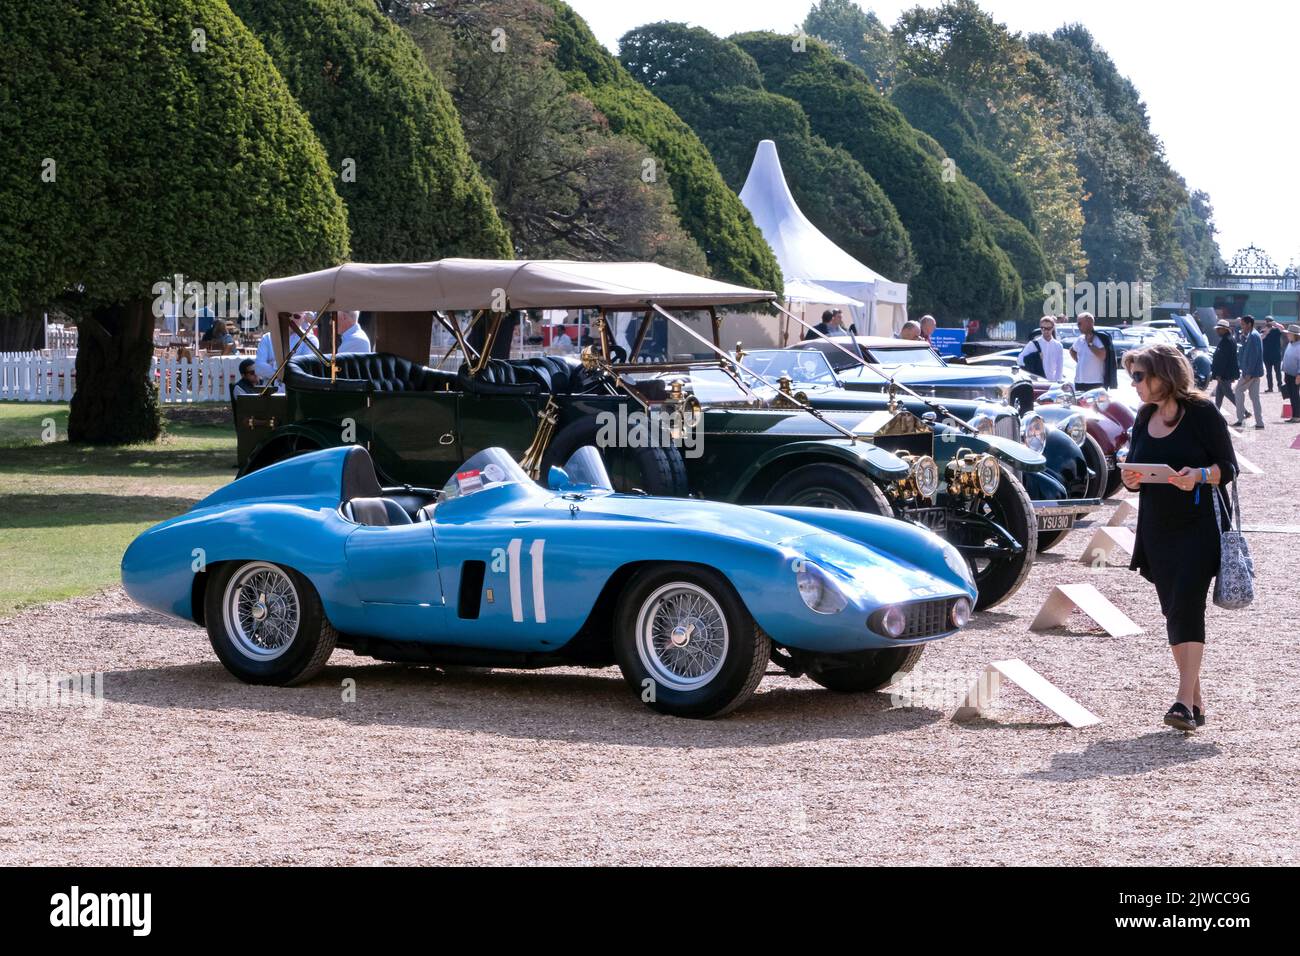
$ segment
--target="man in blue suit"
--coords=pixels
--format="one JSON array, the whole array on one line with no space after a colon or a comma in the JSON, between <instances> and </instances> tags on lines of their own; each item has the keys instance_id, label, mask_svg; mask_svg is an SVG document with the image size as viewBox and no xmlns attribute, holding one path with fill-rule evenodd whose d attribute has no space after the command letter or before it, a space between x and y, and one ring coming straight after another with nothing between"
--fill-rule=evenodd
<instances>
[{"instance_id":1,"label":"man in blue suit","mask_svg":"<svg viewBox=\"0 0 1300 956\"><path fill-rule=\"evenodd\" d=\"M1240 320L1243 341L1238 357L1241 374L1235 389L1237 417L1234 427L1244 427L1246 414L1245 405L1246 394L1249 394L1252 402L1256 429L1264 429L1263 414L1260 399L1260 383L1265 373L1263 357L1263 343L1261 337L1254 327L1256 323L1252 315L1243 315Z\"/></svg>"}]
</instances>

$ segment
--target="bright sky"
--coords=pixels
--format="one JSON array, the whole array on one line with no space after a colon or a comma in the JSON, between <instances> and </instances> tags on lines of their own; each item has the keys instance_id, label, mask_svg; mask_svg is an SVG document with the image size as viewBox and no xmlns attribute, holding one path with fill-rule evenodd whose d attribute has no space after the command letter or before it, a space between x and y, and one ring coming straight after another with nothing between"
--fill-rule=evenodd
<instances>
[{"instance_id":1,"label":"bright sky","mask_svg":"<svg viewBox=\"0 0 1300 956\"><path fill-rule=\"evenodd\" d=\"M1211 195L1222 253L1229 259L1237 248L1253 243L1265 250L1280 267L1300 259L1300 193L1293 173L1300 158L1300 112L1297 108L1296 44L1300 41L1300 7L1289 0L1237 0L1231 4L1194 0L979 0L982 7L1015 32L1048 32L1065 23L1082 21L1139 91L1170 162L1192 189L1203 189ZM632 27L659 20L684 21L722 35L758 29L792 32L805 16L812 0L656 0L651 4L629 0L568 0L607 47L616 52L619 37ZM916 2L860 0L888 26Z\"/></svg>"}]
</instances>

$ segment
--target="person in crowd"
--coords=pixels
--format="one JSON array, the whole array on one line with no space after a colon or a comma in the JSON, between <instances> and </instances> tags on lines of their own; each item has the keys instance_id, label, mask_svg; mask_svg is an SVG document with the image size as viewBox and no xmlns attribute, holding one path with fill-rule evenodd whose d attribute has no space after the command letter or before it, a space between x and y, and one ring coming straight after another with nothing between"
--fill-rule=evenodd
<instances>
[{"instance_id":1,"label":"person in crowd","mask_svg":"<svg viewBox=\"0 0 1300 956\"><path fill-rule=\"evenodd\" d=\"M274 376L277 365L275 360L274 349L270 332L266 332L259 339L254 367L257 375L260 379L267 380Z\"/></svg>"},{"instance_id":2,"label":"person in crowd","mask_svg":"<svg viewBox=\"0 0 1300 956\"><path fill-rule=\"evenodd\" d=\"M814 339L831 335L835 327L834 323L835 311L828 309L822 312L821 321L812 328L805 331L803 338L805 340Z\"/></svg>"},{"instance_id":3,"label":"person in crowd","mask_svg":"<svg viewBox=\"0 0 1300 956\"><path fill-rule=\"evenodd\" d=\"M269 380L274 376L278 367L274 346L270 332L266 332L260 337L255 362L255 366L258 376L263 380ZM300 312L292 314L292 319L297 328L306 329L314 317L314 312ZM290 330L290 350L301 341L296 331ZM319 347L319 342L313 330L307 337L308 341ZM295 355L310 351L304 347L297 350Z\"/></svg>"},{"instance_id":4,"label":"person in crowd","mask_svg":"<svg viewBox=\"0 0 1300 956\"><path fill-rule=\"evenodd\" d=\"M834 324L837 330L834 334L841 336L857 337L858 333L855 324L848 322L842 310L837 308L833 310L833 317Z\"/></svg>"},{"instance_id":5,"label":"person in crowd","mask_svg":"<svg viewBox=\"0 0 1300 956\"><path fill-rule=\"evenodd\" d=\"M1019 355L1019 364L1029 372L1055 382L1060 382L1063 378L1063 346L1056 337L1056 321L1051 315L1044 315L1039 322L1039 335L1030 339Z\"/></svg>"},{"instance_id":6,"label":"person in crowd","mask_svg":"<svg viewBox=\"0 0 1300 956\"><path fill-rule=\"evenodd\" d=\"M1300 324L1290 324L1286 330L1287 344L1280 363L1281 387L1284 399L1290 404L1290 413L1285 422L1291 425L1300 422Z\"/></svg>"},{"instance_id":7,"label":"person in crowd","mask_svg":"<svg viewBox=\"0 0 1300 956\"><path fill-rule=\"evenodd\" d=\"M1273 392L1275 377L1278 391L1282 391L1282 380L1280 366L1285 343L1285 337L1281 325L1275 322L1274 317L1266 315L1262 332L1263 361L1266 373L1266 392Z\"/></svg>"},{"instance_id":8,"label":"person in crowd","mask_svg":"<svg viewBox=\"0 0 1300 956\"><path fill-rule=\"evenodd\" d=\"M1216 407L1220 409L1225 398L1235 406L1234 384L1240 375L1237 359L1237 346L1230 323L1224 317L1216 320L1215 329L1218 339L1214 352L1210 376L1215 383L1214 399Z\"/></svg>"},{"instance_id":9,"label":"person in crowd","mask_svg":"<svg viewBox=\"0 0 1300 956\"><path fill-rule=\"evenodd\" d=\"M937 322L932 315L927 314L922 316L919 321L920 329L920 337L928 343L931 341L931 336L937 326Z\"/></svg>"},{"instance_id":10,"label":"person in crowd","mask_svg":"<svg viewBox=\"0 0 1300 956\"><path fill-rule=\"evenodd\" d=\"M1240 375L1235 388L1236 409L1237 417L1234 427L1244 427L1247 414L1245 408L1246 395L1249 395L1253 406L1256 430L1265 428L1260 398L1260 382L1264 374L1263 349L1262 338L1256 330L1254 316L1244 314L1239 321L1243 336L1243 341L1238 356Z\"/></svg>"},{"instance_id":11,"label":"person in crowd","mask_svg":"<svg viewBox=\"0 0 1300 956\"><path fill-rule=\"evenodd\" d=\"M1123 361L1143 404L1133 427L1128 462L1167 465L1175 471L1164 483L1140 482L1140 473L1120 467L1123 484L1140 495L1135 545L1130 566L1155 585L1179 677L1175 702L1164 716L1164 724L1189 732L1206 723L1200 676L1206 632L1205 615L1207 592L1220 566L1220 535L1211 496L1237 477L1237 461L1226 423L1207 396L1195 390L1192 366L1178 348L1170 343L1160 343L1128 352ZM1227 519L1227 499L1219 497Z\"/></svg>"},{"instance_id":12,"label":"person in crowd","mask_svg":"<svg viewBox=\"0 0 1300 956\"><path fill-rule=\"evenodd\" d=\"M373 351L368 337L360 325L358 312L349 310L341 310L336 313L335 318L337 333L337 353L369 353Z\"/></svg>"},{"instance_id":13,"label":"person in crowd","mask_svg":"<svg viewBox=\"0 0 1300 956\"><path fill-rule=\"evenodd\" d=\"M1071 344L1070 350L1076 361L1075 386L1077 393L1097 388L1114 388L1117 384L1117 367L1113 342L1108 334L1096 331L1094 316L1088 312L1080 312L1077 318L1079 334Z\"/></svg>"},{"instance_id":14,"label":"person in crowd","mask_svg":"<svg viewBox=\"0 0 1300 956\"><path fill-rule=\"evenodd\" d=\"M919 323L913 320L907 320L903 324L899 332L898 337L903 340L914 341L921 339L921 329Z\"/></svg>"},{"instance_id":15,"label":"person in crowd","mask_svg":"<svg viewBox=\"0 0 1300 956\"><path fill-rule=\"evenodd\" d=\"M239 394L254 394L260 391L259 377L256 368L255 359L245 358L238 365L239 377L234 387L235 392Z\"/></svg>"},{"instance_id":16,"label":"person in crowd","mask_svg":"<svg viewBox=\"0 0 1300 956\"><path fill-rule=\"evenodd\" d=\"M221 320L214 320L203 334L200 340L200 348L209 351L218 351L224 354L231 354L234 347L234 339L228 324Z\"/></svg>"}]
</instances>

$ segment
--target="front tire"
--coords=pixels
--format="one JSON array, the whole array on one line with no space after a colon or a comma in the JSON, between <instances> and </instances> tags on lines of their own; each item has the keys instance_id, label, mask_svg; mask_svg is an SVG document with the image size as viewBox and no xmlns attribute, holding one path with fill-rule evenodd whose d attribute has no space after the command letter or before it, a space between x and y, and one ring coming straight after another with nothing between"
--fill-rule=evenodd
<instances>
[{"instance_id":1,"label":"front tire","mask_svg":"<svg viewBox=\"0 0 1300 956\"><path fill-rule=\"evenodd\" d=\"M615 621L614 655L626 681L648 706L664 714L691 718L710 718L724 715L747 701L761 681L771 654L771 641L755 622L730 584L718 571L692 565L675 564L651 566L637 573L623 590Z\"/></svg>"},{"instance_id":2,"label":"front tire","mask_svg":"<svg viewBox=\"0 0 1300 956\"><path fill-rule=\"evenodd\" d=\"M805 662L805 672L810 679L827 689L843 693L863 693L885 688L913 669L923 653L925 645L916 645L838 655L823 654L807 655Z\"/></svg>"},{"instance_id":3,"label":"front tire","mask_svg":"<svg viewBox=\"0 0 1300 956\"><path fill-rule=\"evenodd\" d=\"M893 510L883 491L866 475L844 465L832 463L816 463L796 468L777 481L765 497L765 504L814 507L856 511L887 517L893 517Z\"/></svg>"},{"instance_id":4,"label":"front tire","mask_svg":"<svg viewBox=\"0 0 1300 956\"><path fill-rule=\"evenodd\" d=\"M211 644L222 664L236 677L248 683L291 687L311 679L323 668L334 648L338 634L325 615L315 588L304 576L292 569L264 561L226 562L215 572L205 591L205 620Z\"/></svg>"},{"instance_id":5,"label":"front tire","mask_svg":"<svg viewBox=\"0 0 1300 956\"><path fill-rule=\"evenodd\" d=\"M1022 484L1004 463L999 463L1002 474L997 488L991 498L983 499L981 509L988 518L1005 528L1023 548L1018 554L1006 554L990 559L981 559L973 567L978 593L975 610L986 610L1009 599L1020 587L1032 568L1037 550L1037 520L1032 503Z\"/></svg>"}]
</instances>

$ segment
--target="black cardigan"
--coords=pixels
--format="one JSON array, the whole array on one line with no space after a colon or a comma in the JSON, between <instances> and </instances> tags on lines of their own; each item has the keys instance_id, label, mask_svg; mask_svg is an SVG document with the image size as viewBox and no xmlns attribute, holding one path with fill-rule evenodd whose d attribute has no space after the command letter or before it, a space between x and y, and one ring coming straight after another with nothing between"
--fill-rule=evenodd
<instances>
[{"instance_id":1,"label":"black cardigan","mask_svg":"<svg viewBox=\"0 0 1300 956\"><path fill-rule=\"evenodd\" d=\"M1220 470L1219 488L1223 488L1237 477L1239 469L1227 423L1212 402L1197 399L1182 404L1188 422L1193 428L1209 459L1206 468L1217 465ZM1156 410L1155 404L1147 404L1140 409L1134 427L1135 434L1140 427L1145 431L1149 420ZM1140 570L1146 565L1146 558L1139 534L1130 565L1133 570ZM1231 507L1225 495L1220 495L1220 502L1226 523L1231 518ZM1144 464L1155 464L1158 462L1140 462Z\"/></svg>"}]
</instances>

